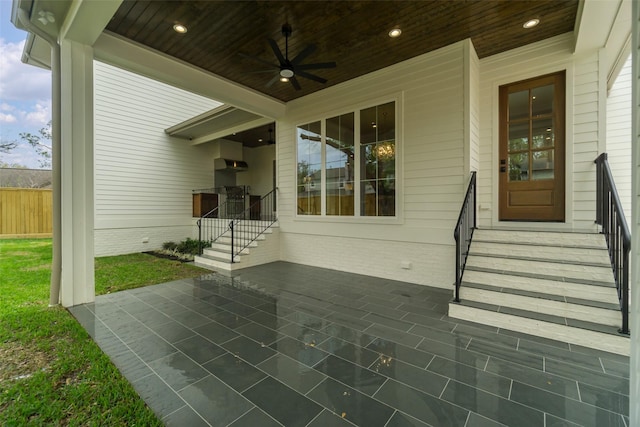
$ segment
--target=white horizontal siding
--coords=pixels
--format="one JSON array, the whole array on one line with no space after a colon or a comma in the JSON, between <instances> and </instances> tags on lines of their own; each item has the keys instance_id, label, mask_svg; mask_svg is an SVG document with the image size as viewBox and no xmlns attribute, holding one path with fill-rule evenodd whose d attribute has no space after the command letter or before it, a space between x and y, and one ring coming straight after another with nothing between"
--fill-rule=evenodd
<instances>
[{"instance_id":1,"label":"white horizontal siding","mask_svg":"<svg viewBox=\"0 0 640 427\"><path fill-rule=\"evenodd\" d=\"M111 255L159 248L164 241L183 239L191 235L192 189L213 186L213 164L209 146L190 146L187 141L170 137L164 133L164 129L218 106L217 102L149 79L100 62L94 62L95 85L94 90L95 124L95 246L96 255ZM141 242L148 237L149 243Z\"/></svg>"},{"instance_id":2,"label":"white horizontal siding","mask_svg":"<svg viewBox=\"0 0 640 427\"><path fill-rule=\"evenodd\" d=\"M625 63L609 92L607 100L607 111L606 150L608 154L608 159L628 223L631 218L631 185L632 181L631 169L632 111L632 101L631 56Z\"/></svg>"},{"instance_id":3,"label":"white horizontal siding","mask_svg":"<svg viewBox=\"0 0 640 427\"><path fill-rule=\"evenodd\" d=\"M278 204L283 260L296 262L446 287L452 282L453 248L452 230L459 212L465 178L464 155L465 122L464 41L291 102L287 106L287 118L278 123ZM367 107L397 97L402 114L401 122L397 124L399 165L397 192L400 204L397 220L381 218L296 218L296 172L295 129L298 125ZM414 266L412 270L400 270L400 260L410 260Z\"/></svg>"},{"instance_id":4,"label":"white horizontal siding","mask_svg":"<svg viewBox=\"0 0 640 427\"><path fill-rule=\"evenodd\" d=\"M559 71L566 70L566 114L566 179L565 188L567 196L566 215L567 223L558 227L578 229L592 229L595 216L595 167L593 162L598 154L604 125L601 121L603 105L601 101L605 82L600 79L601 69L597 50L580 56L572 55L573 38L571 34L566 34L480 60L481 81L480 112L480 170L478 186L478 197L480 208L480 226L488 227L498 225L498 145L499 141L498 124L498 86Z\"/></svg>"}]
</instances>

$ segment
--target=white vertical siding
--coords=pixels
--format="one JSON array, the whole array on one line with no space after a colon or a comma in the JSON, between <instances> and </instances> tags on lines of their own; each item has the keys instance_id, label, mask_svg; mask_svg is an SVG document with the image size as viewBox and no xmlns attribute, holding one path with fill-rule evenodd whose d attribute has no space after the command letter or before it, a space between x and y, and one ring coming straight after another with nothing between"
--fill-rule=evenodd
<instances>
[{"instance_id":1,"label":"white vertical siding","mask_svg":"<svg viewBox=\"0 0 640 427\"><path fill-rule=\"evenodd\" d=\"M164 133L164 129L220 105L214 101L99 62L94 62L95 89L95 251L97 256L134 252L159 248L164 241L179 240L191 235L191 189L211 187L213 179L213 162L207 146L190 146L187 141L170 137ZM141 242L148 238L148 243Z\"/></svg>"},{"instance_id":2,"label":"white vertical siding","mask_svg":"<svg viewBox=\"0 0 640 427\"><path fill-rule=\"evenodd\" d=\"M622 202L627 221L631 220L631 159L630 155L631 149L632 131L631 127L632 121L631 98L632 90L631 67L631 57L629 57L622 68L608 95L607 105L606 151L608 155L608 159L617 189Z\"/></svg>"},{"instance_id":3,"label":"white vertical siding","mask_svg":"<svg viewBox=\"0 0 640 427\"><path fill-rule=\"evenodd\" d=\"M287 118L278 123L278 151L279 191L278 196L282 249L282 256L284 260L449 288L453 280L453 243L452 232L462 200L463 187L466 182L464 159L465 117L464 74L465 41L441 49L291 102L287 106ZM401 120L397 125L399 140L397 151L399 158L397 193L400 203L398 219L372 218L296 218L296 174L295 127L300 124L329 117L395 99L401 111ZM411 269L400 268L403 261L411 262Z\"/></svg>"},{"instance_id":4,"label":"white vertical siding","mask_svg":"<svg viewBox=\"0 0 640 427\"><path fill-rule=\"evenodd\" d=\"M595 166L593 162L597 156L600 142L603 138L600 117L603 107L603 87L598 52L594 51L577 57L572 54L572 34L565 34L501 54L482 59L480 63L481 76L480 139L480 180L479 184L480 226L489 227L498 225L498 94L499 86L510 83L559 71L566 70L566 181L565 185L566 199L566 224L540 224L546 228L593 229L595 216ZM510 227L519 224L510 222Z\"/></svg>"},{"instance_id":5,"label":"white vertical siding","mask_svg":"<svg viewBox=\"0 0 640 427\"><path fill-rule=\"evenodd\" d=\"M468 102L467 104L469 125L467 127L468 136L469 162L469 167L470 171L478 171L480 163L480 66L480 62L474 47L469 39L469 52L465 59L468 65L468 74L466 78Z\"/></svg>"}]
</instances>

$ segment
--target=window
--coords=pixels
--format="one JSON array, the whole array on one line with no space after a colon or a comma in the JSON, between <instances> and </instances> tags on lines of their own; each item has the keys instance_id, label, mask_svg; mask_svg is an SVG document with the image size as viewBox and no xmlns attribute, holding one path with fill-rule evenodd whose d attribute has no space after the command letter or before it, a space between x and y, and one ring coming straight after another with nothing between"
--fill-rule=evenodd
<instances>
[{"instance_id":1,"label":"window","mask_svg":"<svg viewBox=\"0 0 640 427\"><path fill-rule=\"evenodd\" d=\"M360 184L361 216L395 216L395 175L396 167L395 144L395 102L365 109L360 112L361 145L360 150Z\"/></svg>"},{"instance_id":2,"label":"window","mask_svg":"<svg viewBox=\"0 0 640 427\"><path fill-rule=\"evenodd\" d=\"M322 166L321 145L321 123L318 121L297 127L297 183L298 205L298 214L303 215L320 215L321 211L320 193L321 170Z\"/></svg>"},{"instance_id":3,"label":"window","mask_svg":"<svg viewBox=\"0 0 640 427\"><path fill-rule=\"evenodd\" d=\"M326 215L354 216L354 210L354 112L340 116L331 118L326 120L326 141L325 154L326 176L325 192L326 202Z\"/></svg>"},{"instance_id":4,"label":"window","mask_svg":"<svg viewBox=\"0 0 640 427\"><path fill-rule=\"evenodd\" d=\"M396 103L394 101L299 126L297 130L297 201L298 215L314 215L354 217L396 217Z\"/></svg>"}]
</instances>

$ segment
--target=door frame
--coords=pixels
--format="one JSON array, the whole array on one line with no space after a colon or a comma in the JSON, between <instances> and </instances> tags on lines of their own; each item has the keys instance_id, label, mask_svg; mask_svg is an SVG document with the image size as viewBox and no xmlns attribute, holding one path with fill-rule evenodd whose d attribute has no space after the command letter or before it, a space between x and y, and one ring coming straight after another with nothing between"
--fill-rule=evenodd
<instances>
[{"instance_id":1,"label":"door frame","mask_svg":"<svg viewBox=\"0 0 640 427\"><path fill-rule=\"evenodd\" d=\"M482 168L491 178L491 184L490 207L486 207L481 204L479 210L480 219L486 219L491 228L526 229L533 229L563 231L572 229L575 220L573 211L574 189L573 175L574 171L574 157L573 153L574 137L573 132L567 132L574 127L574 66L572 58L568 58L563 64L538 68L531 68L525 72L511 74L507 72L486 83L490 85L491 95L491 154L490 171ZM538 222L516 221L499 221L499 214L499 130L500 126L499 113L499 88L504 85L562 71L565 71L565 222ZM585 227L584 231L592 231L592 228ZM517 63L524 66L528 64Z\"/></svg>"}]
</instances>

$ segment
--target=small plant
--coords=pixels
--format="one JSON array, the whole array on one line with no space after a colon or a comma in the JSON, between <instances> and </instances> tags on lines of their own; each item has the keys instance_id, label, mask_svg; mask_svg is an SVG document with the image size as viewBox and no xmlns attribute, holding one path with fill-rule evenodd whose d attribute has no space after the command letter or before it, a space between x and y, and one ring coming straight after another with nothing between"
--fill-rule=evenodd
<instances>
[{"instance_id":1,"label":"small plant","mask_svg":"<svg viewBox=\"0 0 640 427\"><path fill-rule=\"evenodd\" d=\"M199 253L199 241L191 239L190 237L185 240L180 242L175 249L178 252L187 254L196 255Z\"/></svg>"},{"instance_id":2,"label":"small plant","mask_svg":"<svg viewBox=\"0 0 640 427\"><path fill-rule=\"evenodd\" d=\"M162 248L165 250L175 250L178 245L174 242L170 241L162 244Z\"/></svg>"}]
</instances>

